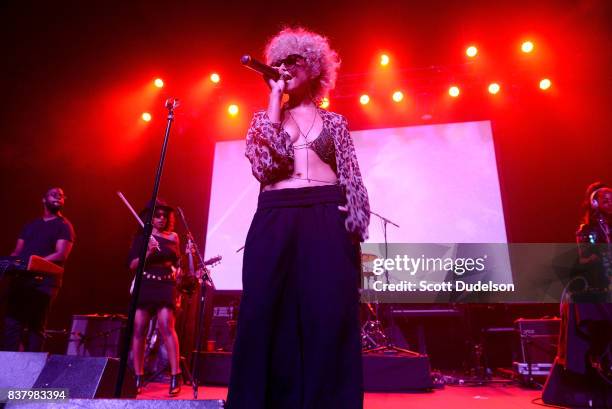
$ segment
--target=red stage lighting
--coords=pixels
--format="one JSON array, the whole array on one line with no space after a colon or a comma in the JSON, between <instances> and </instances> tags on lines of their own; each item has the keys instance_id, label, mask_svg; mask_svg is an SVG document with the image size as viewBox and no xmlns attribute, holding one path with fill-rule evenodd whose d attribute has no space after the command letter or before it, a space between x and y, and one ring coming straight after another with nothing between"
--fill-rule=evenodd
<instances>
[{"instance_id":1,"label":"red stage lighting","mask_svg":"<svg viewBox=\"0 0 612 409\"><path fill-rule=\"evenodd\" d=\"M552 84L550 79L546 78L543 78L539 83L539 88L542 90L548 90L551 86Z\"/></svg>"},{"instance_id":2,"label":"red stage lighting","mask_svg":"<svg viewBox=\"0 0 612 409\"><path fill-rule=\"evenodd\" d=\"M216 84L220 82L220 75L217 73L212 73L210 76L210 81Z\"/></svg>"},{"instance_id":3,"label":"red stage lighting","mask_svg":"<svg viewBox=\"0 0 612 409\"><path fill-rule=\"evenodd\" d=\"M475 57L477 55L478 51L477 47L473 45L470 45L466 50L466 55L471 58Z\"/></svg>"},{"instance_id":4,"label":"red stage lighting","mask_svg":"<svg viewBox=\"0 0 612 409\"><path fill-rule=\"evenodd\" d=\"M400 102L404 99L404 95L403 92L398 90L393 93L392 98L394 102Z\"/></svg>"},{"instance_id":5,"label":"red stage lighting","mask_svg":"<svg viewBox=\"0 0 612 409\"><path fill-rule=\"evenodd\" d=\"M488 92L491 94L497 94L500 90L500 85L497 83L491 83L488 87Z\"/></svg>"},{"instance_id":6,"label":"red stage lighting","mask_svg":"<svg viewBox=\"0 0 612 409\"><path fill-rule=\"evenodd\" d=\"M156 78L154 81L154 83L155 87L160 88L162 88L164 85L164 81L160 78Z\"/></svg>"},{"instance_id":7,"label":"red stage lighting","mask_svg":"<svg viewBox=\"0 0 612 409\"><path fill-rule=\"evenodd\" d=\"M146 122L150 122L152 118L151 114L147 112L143 112L141 116L141 119Z\"/></svg>"},{"instance_id":8,"label":"red stage lighting","mask_svg":"<svg viewBox=\"0 0 612 409\"><path fill-rule=\"evenodd\" d=\"M526 41L522 43L521 47L521 51L524 53L530 53L533 51L534 47L534 46L533 42L529 41Z\"/></svg>"},{"instance_id":9,"label":"red stage lighting","mask_svg":"<svg viewBox=\"0 0 612 409\"><path fill-rule=\"evenodd\" d=\"M390 62L390 57L386 54L381 54L380 59L380 65L383 66L387 66Z\"/></svg>"},{"instance_id":10,"label":"red stage lighting","mask_svg":"<svg viewBox=\"0 0 612 409\"><path fill-rule=\"evenodd\" d=\"M361 95L359 100L360 104L365 105L369 103L370 101L370 97L366 94L362 94L364 95Z\"/></svg>"},{"instance_id":11,"label":"red stage lighting","mask_svg":"<svg viewBox=\"0 0 612 409\"><path fill-rule=\"evenodd\" d=\"M448 92L450 96L455 98L459 96L460 92L460 90L458 86L451 86L448 91Z\"/></svg>"},{"instance_id":12,"label":"red stage lighting","mask_svg":"<svg viewBox=\"0 0 612 409\"><path fill-rule=\"evenodd\" d=\"M327 97L323 97L320 103L320 107L324 109L327 109L329 107L330 103L329 99Z\"/></svg>"},{"instance_id":13,"label":"red stage lighting","mask_svg":"<svg viewBox=\"0 0 612 409\"><path fill-rule=\"evenodd\" d=\"M239 113L239 109L238 105L234 104L230 104L227 110L229 115L234 117L235 116Z\"/></svg>"}]
</instances>

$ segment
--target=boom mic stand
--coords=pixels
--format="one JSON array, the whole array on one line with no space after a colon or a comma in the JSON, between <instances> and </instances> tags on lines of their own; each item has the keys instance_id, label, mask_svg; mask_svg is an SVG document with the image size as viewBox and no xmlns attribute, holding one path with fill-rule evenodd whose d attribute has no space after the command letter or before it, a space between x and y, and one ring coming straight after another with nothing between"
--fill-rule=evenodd
<instances>
[{"instance_id":1,"label":"boom mic stand","mask_svg":"<svg viewBox=\"0 0 612 409\"><path fill-rule=\"evenodd\" d=\"M385 338L385 344L365 351L368 352L396 353L400 352L412 355L419 356L420 354L416 352L395 346L392 339L392 334L388 334ZM385 252L385 260L388 256L387 224L391 224L398 228L400 226L385 217L375 212L370 211L371 214L377 216L383 223L384 246ZM388 316L389 325L392 329L394 326L393 310L389 307ZM384 272L386 283L390 283L388 270L385 268ZM377 301L376 310L378 316L379 304Z\"/></svg>"},{"instance_id":2,"label":"boom mic stand","mask_svg":"<svg viewBox=\"0 0 612 409\"><path fill-rule=\"evenodd\" d=\"M135 316L138 303L148 244L153 228L152 221L157 201L160 183L168 145L171 126L174 119L174 111L179 105L178 99L172 98L168 98L165 102L165 107L168 111L167 123L159 161L154 181L153 191L151 197L151 210L146 216L144 221L143 234L144 239L140 249L138 265L136 271L133 292L130 303L127 325L123 341L117 380L115 387L114 398L120 398L123 386L129 353L129 350L134 328Z\"/></svg>"},{"instance_id":3,"label":"boom mic stand","mask_svg":"<svg viewBox=\"0 0 612 409\"><path fill-rule=\"evenodd\" d=\"M200 297L198 309L198 322L196 334L196 340L195 355L192 362L191 376L193 391L193 398L197 400L198 398L199 378L199 360L202 344L204 316L205 316L205 307L207 284L209 284L211 288L214 288L214 284L208 270L205 265L203 256L193 238L193 236L188 226L183 210L179 207L176 207L187 233L188 243L195 252L198 259L198 267L196 270L203 274L199 277L200 287Z\"/></svg>"}]
</instances>

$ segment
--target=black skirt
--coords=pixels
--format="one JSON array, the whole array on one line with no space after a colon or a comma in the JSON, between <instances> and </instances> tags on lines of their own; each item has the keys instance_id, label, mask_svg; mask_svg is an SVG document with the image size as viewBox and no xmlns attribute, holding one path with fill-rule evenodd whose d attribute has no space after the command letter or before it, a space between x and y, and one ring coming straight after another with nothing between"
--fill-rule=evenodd
<instances>
[{"instance_id":1,"label":"black skirt","mask_svg":"<svg viewBox=\"0 0 612 409\"><path fill-rule=\"evenodd\" d=\"M359 245L352 242L344 224L346 213L337 208L346 201L340 186L321 186L295 189L284 189L260 193L258 207L246 239L243 266L243 289L227 404L229 409L269 409L273 408L310 409L359 409L363 407L363 392L359 316Z\"/></svg>"},{"instance_id":2,"label":"black skirt","mask_svg":"<svg viewBox=\"0 0 612 409\"><path fill-rule=\"evenodd\" d=\"M141 285L137 308L146 310L151 314L156 314L159 309L166 308L175 309L176 300L177 298L176 279L167 279L167 276L173 272L170 268L158 267L149 267L145 272L142 280Z\"/></svg>"}]
</instances>

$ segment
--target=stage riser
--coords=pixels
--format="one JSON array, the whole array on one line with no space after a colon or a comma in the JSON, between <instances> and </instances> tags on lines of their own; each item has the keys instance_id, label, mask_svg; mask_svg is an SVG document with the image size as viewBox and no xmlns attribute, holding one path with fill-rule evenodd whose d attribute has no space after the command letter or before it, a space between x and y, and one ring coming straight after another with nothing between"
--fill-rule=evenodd
<instances>
[{"instance_id":1,"label":"stage riser","mask_svg":"<svg viewBox=\"0 0 612 409\"><path fill-rule=\"evenodd\" d=\"M70 399L56 403L17 403L7 404L5 408L24 409L43 409L47 408L56 409L81 409L85 408L92 409L195 409L222 409L224 406L222 400L134 400L128 399L124 400L102 399Z\"/></svg>"},{"instance_id":2,"label":"stage riser","mask_svg":"<svg viewBox=\"0 0 612 409\"><path fill-rule=\"evenodd\" d=\"M422 390L432 388L429 359L425 356L416 357L408 356L391 356L379 354L367 354L363 356L364 387L367 392L381 391L394 392ZM225 352L205 352L200 355L199 374L198 378L200 383L208 385L220 385L225 386L229 384L231 365L231 353Z\"/></svg>"}]
</instances>

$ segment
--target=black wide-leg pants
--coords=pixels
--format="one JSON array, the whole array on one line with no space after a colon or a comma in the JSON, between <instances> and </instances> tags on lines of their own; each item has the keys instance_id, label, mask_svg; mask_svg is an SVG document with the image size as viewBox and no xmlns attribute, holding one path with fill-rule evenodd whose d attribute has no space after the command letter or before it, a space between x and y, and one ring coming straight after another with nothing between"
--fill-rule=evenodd
<instances>
[{"instance_id":1,"label":"black wide-leg pants","mask_svg":"<svg viewBox=\"0 0 612 409\"><path fill-rule=\"evenodd\" d=\"M340 186L322 186L261 192L258 207L246 239L243 266L243 293L238 321L237 336L234 347L232 369L227 405L228 409L359 409L363 407L363 394L359 315L359 245L352 243L344 225L345 213L337 208L346 201Z\"/></svg>"}]
</instances>

